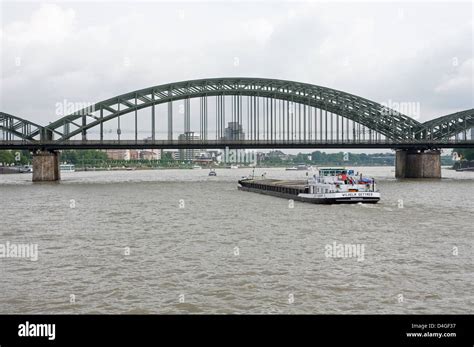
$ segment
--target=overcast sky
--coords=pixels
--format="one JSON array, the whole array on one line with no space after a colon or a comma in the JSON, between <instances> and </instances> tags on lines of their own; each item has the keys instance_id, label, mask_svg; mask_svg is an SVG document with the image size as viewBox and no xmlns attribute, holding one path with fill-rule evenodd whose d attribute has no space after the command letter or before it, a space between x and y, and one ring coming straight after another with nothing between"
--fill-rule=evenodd
<instances>
[{"instance_id":1,"label":"overcast sky","mask_svg":"<svg viewBox=\"0 0 474 347\"><path fill-rule=\"evenodd\" d=\"M1 2L1 110L43 124L56 120L55 109L58 102L97 102L119 94L159 84L197 78L239 76L275 78L311 83L345 91L379 102L418 102L422 121L460 110L473 108L473 2L376 3L274 2L162 2L103 2Z\"/></svg>"}]
</instances>

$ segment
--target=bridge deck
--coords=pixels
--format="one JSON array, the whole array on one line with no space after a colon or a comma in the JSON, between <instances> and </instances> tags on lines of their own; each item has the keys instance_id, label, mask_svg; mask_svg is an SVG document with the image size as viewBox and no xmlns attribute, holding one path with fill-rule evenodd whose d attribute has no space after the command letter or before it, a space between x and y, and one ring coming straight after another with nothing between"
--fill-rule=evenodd
<instances>
[{"instance_id":1,"label":"bridge deck","mask_svg":"<svg viewBox=\"0 0 474 347\"><path fill-rule=\"evenodd\" d=\"M0 140L0 149L51 150L84 149L222 149L227 147L231 149L237 148L260 149L289 148L302 149L306 148L313 149L330 149L354 148L366 149L373 148L402 149L428 149L451 148L474 148L474 140L416 141L268 141L264 140L256 141L251 140L231 141L221 141L215 140L199 141L157 140L153 141L145 140L101 140L87 140L51 141L47 142L18 140Z\"/></svg>"}]
</instances>

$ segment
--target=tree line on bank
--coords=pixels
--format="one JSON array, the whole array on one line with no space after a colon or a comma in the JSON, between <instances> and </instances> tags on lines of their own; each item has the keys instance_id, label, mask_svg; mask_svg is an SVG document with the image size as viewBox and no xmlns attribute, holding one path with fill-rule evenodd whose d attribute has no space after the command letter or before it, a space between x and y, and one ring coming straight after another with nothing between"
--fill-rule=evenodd
<instances>
[{"instance_id":1,"label":"tree line on bank","mask_svg":"<svg viewBox=\"0 0 474 347\"><path fill-rule=\"evenodd\" d=\"M61 163L65 163L77 165L96 166L100 166L112 163L118 163L122 165L128 161L121 160L110 160L105 152L98 150L65 150L61 152L60 159ZM0 150L0 166L29 165L32 163L32 154L26 150L20 151L4 150ZM158 161L164 163L172 161L172 157L170 153L165 152L161 161ZM134 160L134 162L140 162L140 160ZM145 159L143 162L147 162Z\"/></svg>"},{"instance_id":2,"label":"tree line on bank","mask_svg":"<svg viewBox=\"0 0 474 347\"><path fill-rule=\"evenodd\" d=\"M266 154L264 158L259 162L262 164L272 166L284 166L301 164L312 165L353 166L395 166L395 153L373 153L369 154L363 153L354 153L348 152L328 153L319 151L315 151L311 153L299 153L295 155L284 154L282 151L273 151ZM448 165L453 165L453 158L449 155L441 155L441 164L445 166Z\"/></svg>"},{"instance_id":3,"label":"tree line on bank","mask_svg":"<svg viewBox=\"0 0 474 347\"><path fill-rule=\"evenodd\" d=\"M395 153L355 153L347 152L329 153L318 151L314 151L310 153L286 154L278 149L258 156L260 165L273 166L288 166L300 164L315 165L334 165L343 166L347 165L370 166L393 166L395 163ZM61 152L61 162L77 165L85 165L100 166L108 164L113 161L108 159L107 154L99 150L66 150ZM21 151L0 150L0 165L26 165L31 164L32 156L30 152L25 150ZM464 160L474 160L474 149L453 149ZM164 151L162 159L156 162L164 164L168 164L173 161L170 153ZM442 156L442 165L454 165L451 156Z\"/></svg>"}]
</instances>

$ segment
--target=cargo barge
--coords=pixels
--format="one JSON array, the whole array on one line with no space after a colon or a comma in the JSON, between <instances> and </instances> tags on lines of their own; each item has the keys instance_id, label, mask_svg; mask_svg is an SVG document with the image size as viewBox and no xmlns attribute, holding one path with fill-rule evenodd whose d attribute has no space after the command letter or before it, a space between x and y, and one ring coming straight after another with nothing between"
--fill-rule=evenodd
<instances>
[{"instance_id":1,"label":"cargo barge","mask_svg":"<svg viewBox=\"0 0 474 347\"><path fill-rule=\"evenodd\" d=\"M307 180L282 180L250 177L239 180L239 190L258 193L306 202L318 204L339 204L362 203L377 203L380 199L380 192L376 189L375 180L358 175L354 175L354 171L343 168L320 168L319 175L315 175Z\"/></svg>"}]
</instances>

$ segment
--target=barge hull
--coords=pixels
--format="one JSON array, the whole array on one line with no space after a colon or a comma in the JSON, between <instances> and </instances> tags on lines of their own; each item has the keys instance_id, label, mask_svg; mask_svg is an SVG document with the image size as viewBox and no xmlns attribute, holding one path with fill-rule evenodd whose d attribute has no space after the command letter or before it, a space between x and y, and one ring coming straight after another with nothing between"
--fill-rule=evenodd
<instances>
[{"instance_id":1,"label":"barge hull","mask_svg":"<svg viewBox=\"0 0 474 347\"><path fill-rule=\"evenodd\" d=\"M377 203L380 199L379 193L346 193L344 197L339 194L332 194L333 196L327 196L321 197L314 194L308 194L308 190L303 181L294 181L290 183L289 181L270 180L248 181L243 180L239 182L240 186L237 188L242 191L252 192L267 195L304 202L316 204L346 204L367 203Z\"/></svg>"},{"instance_id":2,"label":"barge hull","mask_svg":"<svg viewBox=\"0 0 474 347\"><path fill-rule=\"evenodd\" d=\"M291 199L297 201L316 204L352 204L361 202L362 203L371 203L376 204L379 200L379 198L360 198L356 199L352 198L324 198L320 199L316 198L309 198L301 197L297 195L290 194L267 190L262 190L253 188L243 187L238 187L239 190L244 191L258 193L260 194L274 196L287 199Z\"/></svg>"}]
</instances>

